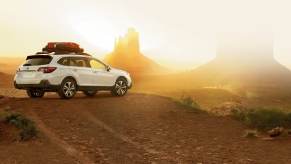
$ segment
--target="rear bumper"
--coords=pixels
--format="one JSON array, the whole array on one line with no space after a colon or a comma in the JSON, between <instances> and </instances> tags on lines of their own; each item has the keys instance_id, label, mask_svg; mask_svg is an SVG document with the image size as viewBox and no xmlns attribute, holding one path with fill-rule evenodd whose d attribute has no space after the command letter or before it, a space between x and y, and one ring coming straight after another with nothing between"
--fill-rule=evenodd
<instances>
[{"instance_id":1,"label":"rear bumper","mask_svg":"<svg viewBox=\"0 0 291 164\"><path fill-rule=\"evenodd\" d=\"M17 89L24 89L39 88L43 90L50 91L55 91L59 89L59 86L57 85L51 85L48 80L43 80L38 84L17 84L15 80L14 83L14 87Z\"/></svg>"}]
</instances>

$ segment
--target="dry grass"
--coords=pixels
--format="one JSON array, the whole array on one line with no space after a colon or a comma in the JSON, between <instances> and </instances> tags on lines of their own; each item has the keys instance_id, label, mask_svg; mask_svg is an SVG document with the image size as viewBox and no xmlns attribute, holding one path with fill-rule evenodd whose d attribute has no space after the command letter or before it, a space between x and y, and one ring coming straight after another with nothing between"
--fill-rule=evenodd
<instances>
[{"instance_id":1,"label":"dry grass","mask_svg":"<svg viewBox=\"0 0 291 164\"><path fill-rule=\"evenodd\" d=\"M20 140L27 141L25 140L29 140L35 137L36 137L38 132L34 123L34 122L29 119L21 114L17 113L9 112L2 112L0 115L0 120L1 122L15 126L16 128L20 130L19 133Z\"/></svg>"},{"instance_id":2,"label":"dry grass","mask_svg":"<svg viewBox=\"0 0 291 164\"><path fill-rule=\"evenodd\" d=\"M195 111L201 111L201 107L200 106L191 96L187 96L183 95L180 99L174 99L174 101L181 105L182 105L186 107Z\"/></svg>"}]
</instances>

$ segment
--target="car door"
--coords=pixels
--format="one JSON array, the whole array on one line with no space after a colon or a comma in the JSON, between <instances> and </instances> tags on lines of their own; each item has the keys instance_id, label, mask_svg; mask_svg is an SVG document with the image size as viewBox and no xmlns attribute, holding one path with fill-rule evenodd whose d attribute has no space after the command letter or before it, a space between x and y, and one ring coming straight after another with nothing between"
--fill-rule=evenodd
<instances>
[{"instance_id":1,"label":"car door","mask_svg":"<svg viewBox=\"0 0 291 164\"><path fill-rule=\"evenodd\" d=\"M93 77L94 75L90 67L88 58L84 57L70 57L70 65L73 72L77 78L79 84L77 85L84 86L92 86L94 85L94 81Z\"/></svg>"},{"instance_id":2,"label":"car door","mask_svg":"<svg viewBox=\"0 0 291 164\"><path fill-rule=\"evenodd\" d=\"M94 85L97 86L113 86L114 84L114 76L112 72L111 74L110 70L107 70L107 68L105 64L98 60L93 58L91 58L89 62L90 65L93 73L94 73L94 78L93 76L94 81Z\"/></svg>"}]
</instances>

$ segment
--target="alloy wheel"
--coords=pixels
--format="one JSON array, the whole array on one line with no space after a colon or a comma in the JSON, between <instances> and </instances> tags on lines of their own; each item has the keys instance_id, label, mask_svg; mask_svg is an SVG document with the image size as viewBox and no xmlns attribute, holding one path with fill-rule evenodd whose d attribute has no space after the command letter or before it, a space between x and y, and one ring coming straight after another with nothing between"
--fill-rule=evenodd
<instances>
[{"instance_id":1,"label":"alloy wheel","mask_svg":"<svg viewBox=\"0 0 291 164\"><path fill-rule=\"evenodd\" d=\"M63 88L63 92L66 97L70 97L74 96L74 95L76 91L76 87L74 83L70 81L68 81L64 84Z\"/></svg>"},{"instance_id":2,"label":"alloy wheel","mask_svg":"<svg viewBox=\"0 0 291 164\"><path fill-rule=\"evenodd\" d=\"M124 80L120 80L116 82L115 89L118 96L122 96L125 95L126 91L127 93L127 84Z\"/></svg>"}]
</instances>

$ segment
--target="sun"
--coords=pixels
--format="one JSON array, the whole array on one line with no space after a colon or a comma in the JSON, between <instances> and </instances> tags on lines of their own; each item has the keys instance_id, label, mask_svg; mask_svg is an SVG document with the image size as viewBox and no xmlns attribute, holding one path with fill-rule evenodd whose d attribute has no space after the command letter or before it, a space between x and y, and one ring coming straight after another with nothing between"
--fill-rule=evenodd
<instances>
[{"instance_id":1,"label":"sun","mask_svg":"<svg viewBox=\"0 0 291 164\"><path fill-rule=\"evenodd\" d=\"M139 33L140 49L144 51L156 48L161 42L161 38L153 37L151 36L157 36L152 33L149 33L149 30L142 25L127 18L117 17L110 16L101 14L97 15L93 13L84 13L82 14L71 16L74 14L67 16L68 23L71 28L76 35L77 33L77 39L83 41L98 49L102 52L111 52L114 48L115 43L118 38L123 36L127 33L129 28L134 28Z\"/></svg>"},{"instance_id":2,"label":"sun","mask_svg":"<svg viewBox=\"0 0 291 164\"><path fill-rule=\"evenodd\" d=\"M75 31L76 31L80 38L86 41L91 44L97 48L108 51L112 50L114 46L115 40L117 38L122 34L123 34L125 29L121 27L118 27L112 23L107 20L103 19L98 19L96 20L81 20L77 23L72 26Z\"/></svg>"}]
</instances>

